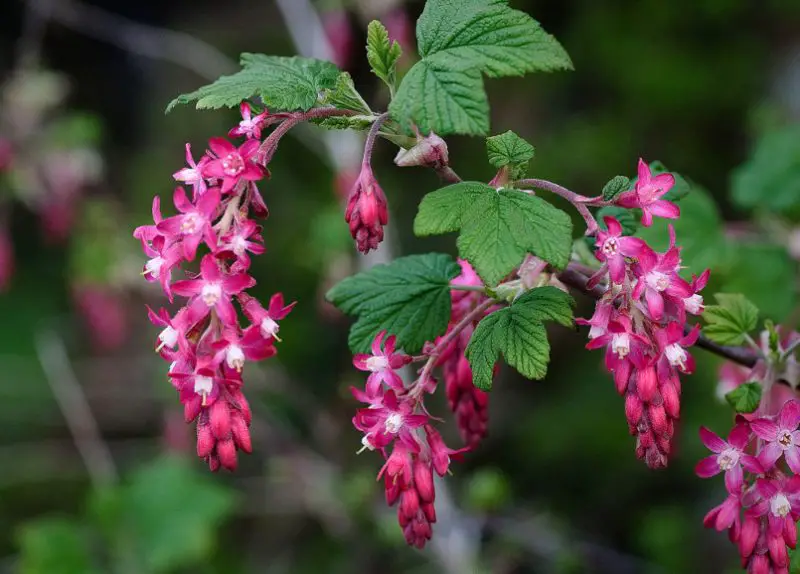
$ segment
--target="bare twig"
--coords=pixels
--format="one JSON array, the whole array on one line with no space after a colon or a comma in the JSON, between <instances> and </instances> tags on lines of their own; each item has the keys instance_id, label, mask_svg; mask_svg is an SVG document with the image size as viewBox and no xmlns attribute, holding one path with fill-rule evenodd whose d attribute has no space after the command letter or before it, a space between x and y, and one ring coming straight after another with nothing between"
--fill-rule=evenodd
<instances>
[{"instance_id":1,"label":"bare twig","mask_svg":"<svg viewBox=\"0 0 800 574\"><path fill-rule=\"evenodd\" d=\"M36 347L40 363L79 452L87 468L92 482L96 488L115 484L119 479L117 470L110 452L101 435L96 421L80 384L71 366L64 343L56 333L51 331L43 331L36 336Z\"/></svg>"}]
</instances>

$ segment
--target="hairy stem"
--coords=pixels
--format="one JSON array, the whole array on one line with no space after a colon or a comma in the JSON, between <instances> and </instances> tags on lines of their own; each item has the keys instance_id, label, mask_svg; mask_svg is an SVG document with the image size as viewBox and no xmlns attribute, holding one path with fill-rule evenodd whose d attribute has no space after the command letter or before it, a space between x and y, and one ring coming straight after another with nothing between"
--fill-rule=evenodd
<instances>
[{"instance_id":1,"label":"hairy stem","mask_svg":"<svg viewBox=\"0 0 800 574\"><path fill-rule=\"evenodd\" d=\"M517 185L529 186L551 192L569 201L583 218L586 223L587 227L585 235L594 235L598 228L597 221L586 206L597 206L605 204L600 198L590 198L576 193L562 186L546 180L530 178L517 181Z\"/></svg>"},{"instance_id":2,"label":"hairy stem","mask_svg":"<svg viewBox=\"0 0 800 574\"><path fill-rule=\"evenodd\" d=\"M300 112L293 115L279 124L265 139L260 146L256 156L258 163L266 167L270 162L282 137L298 124L313 119L317 119L338 116L344 116L355 115L354 111L331 108L315 108L305 112Z\"/></svg>"},{"instance_id":3,"label":"hairy stem","mask_svg":"<svg viewBox=\"0 0 800 574\"><path fill-rule=\"evenodd\" d=\"M377 117L373 123L367 136L365 143L362 164L364 166L370 166L375 143L379 132L383 124L388 120L390 116L389 112L385 112Z\"/></svg>"}]
</instances>

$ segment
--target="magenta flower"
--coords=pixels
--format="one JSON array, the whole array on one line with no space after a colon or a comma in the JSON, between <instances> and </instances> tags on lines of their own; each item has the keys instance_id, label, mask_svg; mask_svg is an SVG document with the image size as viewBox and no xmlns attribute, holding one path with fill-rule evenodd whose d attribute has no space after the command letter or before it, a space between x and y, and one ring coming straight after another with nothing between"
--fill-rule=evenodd
<instances>
[{"instance_id":1,"label":"magenta flower","mask_svg":"<svg viewBox=\"0 0 800 574\"><path fill-rule=\"evenodd\" d=\"M194 160L191 151L190 143L186 143L185 147L186 161L189 166L188 168L183 168L173 174L174 179L187 185L191 185L193 189L193 196L194 200L206 192L207 186L203 172L206 164L210 161L209 157L204 155L198 164Z\"/></svg>"},{"instance_id":2,"label":"magenta flower","mask_svg":"<svg viewBox=\"0 0 800 574\"><path fill-rule=\"evenodd\" d=\"M740 494L730 493L728 497L719 505L710 510L705 516L703 520L704 526L708 528L714 528L718 531L729 529L733 529L734 532L739 532L741 523L741 511L742 507Z\"/></svg>"},{"instance_id":3,"label":"magenta flower","mask_svg":"<svg viewBox=\"0 0 800 574\"><path fill-rule=\"evenodd\" d=\"M261 130L268 124L267 119L268 113L266 109L262 113L255 116L251 116L251 109L248 102L242 102L240 105L240 112L242 119L237 126L233 128L229 131L228 136L232 138L237 137L244 136L248 138L260 139L261 135Z\"/></svg>"},{"instance_id":4,"label":"magenta flower","mask_svg":"<svg viewBox=\"0 0 800 574\"><path fill-rule=\"evenodd\" d=\"M376 249L384 236L383 226L388 224L388 214L386 198L373 173L369 164L364 163L359 176L349 195L345 215L345 220L348 224L352 236L356 241L358 250L363 253Z\"/></svg>"},{"instance_id":5,"label":"magenta flower","mask_svg":"<svg viewBox=\"0 0 800 574\"><path fill-rule=\"evenodd\" d=\"M193 323L207 316L211 309L215 310L220 320L227 326L235 326L237 321L236 312L231 301L231 297L255 285L255 279L244 273L240 273L228 275L222 273L214 256L208 253L201 261L201 277L197 279L177 281L172 286L173 292L179 295L192 298L188 305L190 317Z\"/></svg>"},{"instance_id":6,"label":"magenta flower","mask_svg":"<svg viewBox=\"0 0 800 574\"><path fill-rule=\"evenodd\" d=\"M141 241L143 245L154 240L154 239L160 235L157 226L163 219L160 209L160 196L155 196L153 200L151 210L154 223L155 224L139 226L133 231L133 236Z\"/></svg>"},{"instance_id":7,"label":"magenta flower","mask_svg":"<svg viewBox=\"0 0 800 574\"><path fill-rule=\"evenodd\" d=\"M358 370L370 372L366 385L366 391L369 396L377 396L381 390L381 383L385 382L389 387L399 391L403 391L403 381L395 371L411 361L411 357L401 353L395 353L395 346L396 338L393 334L385 339L387 332L382 330L375 337L371 346L372 355L364 354L356 354L353 359L353 364Z\"/></svg>"},{"instance_id":8,"label":"magenta flower","mask_svg":"<svg viewBox=\"0 0 800 574\"><path fill-rule=\"evenodd\" d=\"M614 305L606 299L601 299L597 301L594 313L590 319L576 318L575 320L576 324L590 326L588 337L591 341L607 333L610 318L614 309Z\"/></svg>"},{"instance_id":9,"label":"magenta flower","mask_svg":"<svg viewBox=\"0 0 800 574\"><path fill-rule=\"evenodd\" d=\"M664 316L665 296L674 302L679 302L692 295L691 287L687 282L678 276L676 271L679 267L680 261L678 248L673 247L663 254L657 254L651 251L642 251L637 265L634 269L637 276L637 282L632 293L633 298L637 300L644 294L648 311L653 321L660 321Z\"/></svg>"},{"instance_id":10,"label":"magenta flower","mask_svg":"<svg viewBox=\"0 0 800 574\"><path fill-rule=\"evenodd\" d=\"M638 165L638 178L634 189L620 194L616 203L622 207L631 208L640 208L642 212L642 224L646 227L651 226L653 216L671 219L677 219L680 215L680 210L676 205L668 201L659 199L673 187L675 180L671 173L664 173L653 176L648 165L640 157Z\"/></svg>"},{"instance_id":11,"label":"magenta flower","mask_svg":"<svg viewBox=\"0 0 800 574\"><path fill-rule=\"evenodd\" d=\"M765 469L771 469L782 454L792 472L800 474L800 432L797 428L800 424L800 402L793 400L785 402L775 421L768 418L761 418L751 421L750 425L754 433L760 438L766 442L759 455L759 460Z\"/></svg>"},{"instance_id":12,"label":"magenta flower","mask_svg":"<svg viewBox=\"0 0 800 574\"><path fill-rule=\"evenodd\" d=\"M224 236L220 238L219 246L215 253L219 256L232 254L244 268L248 268L250 264L250 260L247 254L248 251L254 254L259 255L265 253L265 248L262 243L264 241L259 233L260 228L254 221L247 219L242 222L233 230Z\"/></svg>"},{"instance_id":13,"label":"magenta flower","mask_svg":"<svg viewBox=\"0 0 800 574\"><path fill-rule=\"evenodd\" d=\"M612 217L607 216L603 218L607 228L607 232L598 228L595 255L608 269L612 283L622 284L625 278L626 257L638 258L643 250L650 250L649 246L640 238L622 235L623 230L618 220Z\"/></svg>"},{"instance_id":14,"label":"magenta flower","mask_svg":"<svg viewBox=\"0 0 800 574\"><path fill-rule=\"evenodd\" d=\"M623 392L626 387L634 365L635 364L645 364L645 357L649 344L647 340L634 332L630 318L624 315L619 315L616 320L609 321L606 332L592 339L587 343L586 348L592 350L606 347L605 362L607 370L613 374L615 383L619 392Z\"/></svg>"},{"instance_id":15,"label":"magenta flower","mask_svg":"<svg viewBox=\"0 0 800 574\"><path fill-rule=\"evenodd\" d=\"M797 528L795 524L800 514L800 476L795 475L783 480L767 479L757 479L756 484L756 492L762 498L747 510L747 514L754 516L762 516L767 515L769 535L775 536L783 532L790 533Z\"/></svg>"},{"instance_id":16,"label":"magenta flower","mask_svg":"<svg viewBox=\"0 0 800 574\"><path fill-rule=\"evenodd\" d=\"M751 438L751 431L746 423L740 422L732 429L727 442L705 427L700 427L700 436L704 445L715 454L702 459L697 465L695 471L700 478L708 478L725 471L725 481L727 490L731 493L736 494L740 493L743 485L743 468L749 472L759 474L763 472L762 466L755 457L744 452Z\"/></svg>"},{"instance_id":17,"label":"magenta flower","mask_svg":"<svg viewBox=\"0 0 800 574\"><path fill-rule=\"evenodd\" d=\"M196 206L189 201L183 188L178 186L174 193L173 201L180 214L165 219L158 223L156 227L159 232L167 236L167 243L177 240L182 240L183 254L186 260L190 261L194 259L200 242L204 240L212 249L216 244L216 240L212 226L212 220L215 212L220 203L220 197L218 188L210 188L198 200Z\"/></svg>"},{"instance_id":18,"label":"magenta flower","mask_svg":"<svg viewBox=\"0 0 800 574\"><path fill-rule=\"evenodd\" d=\"M660 354L660 361L666 365L676 368L685 373L689 374L694 371L695 363L693 356L686 352L685 348L694 345L699 335L700 325L695 325L689 333L684 335L682 323L672 321L663 328L654 328L655 340L658 346Z\"/></svg>"},{"instance_id":19,"label":"magenta flower","mask_svg":"<svg viewBox=\"0 0 800 574\"><path fill-rule=\"evenodd\" d=\"M230 192L241 180L248 181L256 181L262 179L265 175L265 170L252 161L261 143L255 139L249 139L238 148L224 138L210 138L209 146L216 157L208 162L203 169L203 175L207 178L214 178L222 180L221 193L225 194Z\"/></svg>"},{"instance_id":20,"label":"magenta flower","mask_svg":"<svg viewBox=\"0 0 800 574\"><path fill-rule=\"evenodd\" d=\"M438 431L430 425L425 425L425 432L430 452L431 460L433 468L439 476L443 477L447 472L452 458L460 460L463 454L470 451L469 446L458 449L452 449L447 447Z\"/></svg>"},{"instance_id":21,"label":"magenta flower","mask_svg":"<svg viewBox=\"0 0 800 574\"><path fill-rule=\"evenodd\" d=\"M265 339L257 326L253 325L246 329L240 337L235 329L226 329L221 340L216 341L211 345L214 352L214 362L219 363L224 362L228 369L241 373L246 360L253 361L260 361L275 355L277 351L272 343L271 339Z\"/></svg>"},{"instance_id":22,"label":"magenta flower","mask_svg":"<svg viewBox=\"0 0 800 574\"><path fill-rule=\"evenodd\" d=\"M354 427L365 434L362 440L363 445L371 450L385 448L396 438L410 448L415 449L417 444L413 430L427 424L428 416L423 414L413 414L415 406L407 400L399 400L394 390L390 389L380 396L372 396L355 388L350 389L357 400L370 404L369 408L358 409L353 419Z\"/></svg>"},{"instance_id":23,"label":"magenta flower","mask_svg":"<svg viewBox=\"0 0 800 574\"><path fill-rule=\"evenodd\" d=\"M212 405L220 395L221 387L228 384L236 386L239 382L221 377L219 373L214 367L210 360L205 360L196 366L192 372L173 372L169 375L176 385L180 394L181 403L199 403L202 408Z\"/></svg>"},{"instance_id":24,"label":"magenta flower","mask_svg":"<svg viewBox=\"0 0 800 574\"><path fill-rule=\"evenodd\" d=\"M173 320L166 309L161 308L158 313L154 312L149 306L146 306L148 311L148 319L155 325L162 327L164 328L158 336L159 343L156 348L157 353L166 348L169 352L165 353L165 356L172 360L174 353L185 338L185 331L191 326L188 322L188 316L184 307L178 312Z\"/></svg>"},{"instance_id":25,"label":"magenta flower","mask_svg":"<svg viewBox=\"0 0 800 574\"><path fill-rule=\"evenodd\" d=\"M279 326L277 322L285 318L297 302L293 302L285 306L282 293L276 293L270 299L267 310L254 298L248 298L243 305L243 310L245 314L253 324L258 326L262 335L266 338L270 338L281 341L277 334L279 331Z\"/></svg>"}]
</instances>

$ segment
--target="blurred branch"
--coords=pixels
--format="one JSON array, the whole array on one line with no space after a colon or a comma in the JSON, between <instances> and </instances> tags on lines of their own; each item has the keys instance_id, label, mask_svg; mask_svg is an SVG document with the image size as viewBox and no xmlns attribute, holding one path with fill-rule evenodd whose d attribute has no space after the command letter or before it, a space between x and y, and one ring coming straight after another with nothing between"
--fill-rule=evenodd
<instances>
[{"instance_id":1,"label":"blurred branch","mask_svg":"<svg viewBox=\"0 0 800 574\"><path fill-rule=\"evenodd\" d=\"M21 35L16 46L16 69L23 69L35 67L39 62L41 50L46 28L46 24L50 13L50 1L41 0L41 6L37 8L30 2L26 4L25 9Z\"/></svg>"},{"instance_id":2,"label":"blurred branch","mask_svg":"<svg viewBox=\"0 0 800 574\"><path fill-rule=\"evenodd\" d=\"M50 19L64 26L99 40L107 42L129 52L154 59L170 62L189 69L209 80L215 80L221 75L231 73L238 68L237 63L211 45L188 34L171 30L138 23L102 9L71 0L28 0L26 4L44 20Z\"/></svg>"},{"instance_id":3,"label":"blurred branch","mask_svg":"<svg viewBox=\"0 0 800 574\"><path fill-rule=\"evenodd\" d=\"M756 363L758 357L754 351L743 347L735 347L719 345L708 339L701 334L698 339L696 345L710 352L744 366L749 367L753 367ZM566 269L558 274L558 279L563 283L579 291L598 300L605 292L605 287L598 285L590 289L587 285L589 277L570 264ZM687 324L687 329L691 328Z\"/></svg>"},{"instance_id":4,"label":"blurred branch","mask_svg":"<svg viewBox=\"0 0 800 574\"><path fill-rule=\"evenodd\" d=\"M71 365L63 342L59 336L51 331L39 332L36 338L36 349L43 370L49 384L95 487L108 486L117 482L119 477L111 454L101 435L96 421Z\"/></svg>"}]
</instances>

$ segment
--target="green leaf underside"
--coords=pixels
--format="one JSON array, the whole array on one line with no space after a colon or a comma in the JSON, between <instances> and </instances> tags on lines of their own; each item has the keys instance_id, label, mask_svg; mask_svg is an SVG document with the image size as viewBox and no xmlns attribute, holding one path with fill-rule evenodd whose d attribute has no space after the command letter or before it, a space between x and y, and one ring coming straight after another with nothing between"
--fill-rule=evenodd
<instances>
[{"instance_id":1,"label":"green leaf underside","mask_svg":"<svg viewBox=\"0 0 800 574\"><path fill-rule=\"evenodd\" d=\"M447 254L430 253L399 258L386 265L378 265L366 271L345 279L328 291L325 298L344 312L359 317L350 332L349 343L353 352L366 352L378 332L384 330L397 337L397 346L409 353L418 353L426 341L431 341L445 332L450 318L450 281L460 273L460 266Z\"/></svg>"},{"instance_id":2,"label":"green leaf underside","mask_svg":"<svg viewBox=\"0 0 800 574\"><path fill-rule=\"evenodd\" d=\"M352 110L361 114L371 115L372 111L356 89L351 76L348 72L340 72L332 89L325 91L320 103L342 109Z\"/></svg>"},{"instance_id":3,"label":"green leaf underside","mask_svg":"<svg viewBox=\"0 0 800 574\"><path fill-rule=\"evenodd\" d=\"M375 116L369 115L356 115L352 116L336 116L312 120L313 123L322 128L333 130L343 130L350 129L360 131L364 131L369 130L375 120Z\"/></svg>"},{"instance_id":4,"label":"green leaf underside","mask_svg":"<svg viewBox=\"0 0 800 574\"><path fill-rule=\"evenodd\" d=\"M197 109L213 109L238 106L243 100L260 97L265 106L271 110L293 111L298 110L306 111L317 103L320 93L324 90L334 88L340 73L337 67L332 63L309 58L270 56L260 54L242 53L240 60L243 69L233 75L223 76L214 82L187 94L180 95L171 102L166 109L167 113L179 104L187 104L194 101Z\"/></svg>"},{"instance_id":5,"label":"green leaf underside","mask_svg":"<svg viewBox=\"0 0 800 574\"><path fill-rule=\"evenodd\" d=\"M390 107L393 117L403 125L413 121L423 133L433 130L440 134L486 134L489 129L489 112L486 94L483 87L482 74L492 77L519 76L528 72L572 69L572 63L561 45L541 28L538 23L525 13L508 7L506 0L428 0L417 24L418 47L422 59L413 66L404 79Z\"/></svg>"},{"instance_id":6,"label":"green leaf underside","mask_svg":"<svg viewBox=\"0 0 800 574\"><path fill-rule=\"evenodd\" d=\"M510 306L490 314L479 323L472 336L466 350L466 356L472 369L474 386L482 390L491 390L494 366L501 353L507 363L528 379L542 379L546 374L550 348L543 322L547 320L569 327L573 325L572 308L575 302L568 294L554 287L547 286L534 289L524 294Z\"/></svg>"},{"instance_id":7,"label":"green leaf underside","mask_svg":"<svg viewBox=\"0 0 800 574\"><path fill-rule=\"evenodd\" d=\"M526 174L528 162L534 157L535 150L532 145L512 131L505 132L505 133L487 138L486 143L489 163L494 167L498 169L507 166L511 166L511 175L512 179L518 179Z\"/></svg>"},{"instance_id":8,"label":"green leaf underside","mask_svg":"<svg viewBox=\"0 0 800 574\"><path fill-rule=\"evenodd\" d=\"M414 224L414 232L421 236L460 231L457 243L460 256L469 261L487 285L496 285L522 261L527 253L532 253L559 268L565 267L569 259L572 243L572 225L570 217L541 198L513 189L495 189L481 182L461 182L430 193L422 199Z\"/></svg>"},{"instance_id":9,"label":"green leaf underside","mask_svg":"<svg viewBox=\"0 0 800 574\"><path fill-rule=\"evenodd\" d=\"M606 183L602 190L602 196L605 201L613 201L622 193L632 188L630 179L625 176L617 175Z\"/></svg>"},{"instance_id":10,"label":"green leaf underside","mask_svg":"<svg viewBox=\"0 0 800 574\"><path fill-rule=\"evenodd\" d=\"M702 330L707 338L717 343L725 345L741 345L745 340L745 335L757 327L759 313L758 308L741 294L727 294L719 293L715 295L718 305L706 306L703 316L708 325Z\"/></svg>"},{"instance_id":11,"label":"green leaf underside","mask_svg":"<svg viewBox=\"0 0 800 574\"><path fill-rule=\"evenodd\" d=\"M726 394L725 399L737 413L752 413L758 408L762 394L762 387L760 383L755 381L743 384Z\"/></svg>"},{"instance_id":12,"label":"green leaf underside","mask_svg":"<svg viewBox=\"0 0 800 574\"><path fill-rule=\"evenodd\" d=\"M367 35L367 58L373 73L391 88L394 88L396 69L396 65L402 53L401 47L397 41L391 41L387 30L383 24L376 20L374 20L368 24Z\"/></svg>"}]
</instances>

